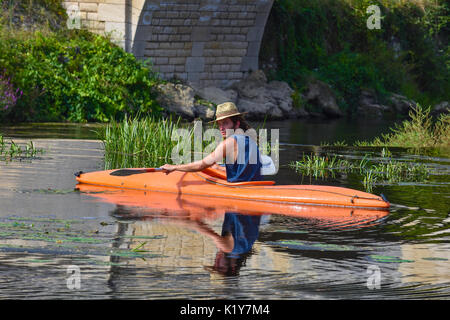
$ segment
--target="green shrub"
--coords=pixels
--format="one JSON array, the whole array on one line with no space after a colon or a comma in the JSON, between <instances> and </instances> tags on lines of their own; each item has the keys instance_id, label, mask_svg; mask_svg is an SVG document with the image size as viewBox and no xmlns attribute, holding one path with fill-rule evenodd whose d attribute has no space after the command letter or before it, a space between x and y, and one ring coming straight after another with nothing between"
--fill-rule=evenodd
<instances>
[{"instance_id":1,"label":"green shrub","mask_svg":"<svg viewBox=\"0 0 450 320\"><path fill-rule=\"evenodd\" d=\"M4 28L0 35L0 68L5 70L15 87L23 91L23 95L8 114L0 112L0 119L8 121L60 121L83 122L89 121L106 122L111 118L122 119L125 115L146 114L159 114L160 108L156 101L155 87L159 80L148 64L137 60L134 56L113 44L108 38L81 30L68 30L57 32L13 32Z\"/></svg>"},{"instance_id":2,"label":"green shrub","mask_svg":"<svg viewBox=\"0 0 450 320\"><path fill-rule=\"evenodd\" d=\"M410 119L403 121L401 125L397 125L391 129L391 133L383 134L370 142L358 142L354 144L357 146L382 146L407 148L416 153L420 153L427 149L435 149L439 155L450 155L450 114L441 114L435 122L430 115L430 107L424 108L419 106L413 109L409 113Z\"/></svg>"},{"instance_id":3,"label":"green shrub","mask_svg":"<svg viewBox=\"0 0 450 320\"><path fill-rule=\"evenodd\" d=\"M324 81L328 82L338 94L340 98L340 105L342 109L352 111L358 104L359 96L361 88L366 87L375 89L375 91L382 94L386 91L383 84L380 80L382 76L374 64L367 55L365 55L345 50L330 57L328 63L318 70L319 77Z\"/></svg>"},{"instance_id":4,"label":"green shrub","mask_svg":"<svg viewBox=\"0 0 450 320\"><path fill-rule=\"evenodd\" d=\"M261 51L261 59L276 58L277 68L269 73L272 78L289 82L291 86L304 87L309 78L318 78L332 85L338 97L338 103L341 108L350 112L355 111L361 88L369 88L374 90L382 102L386 101L389 92L400 93L420 103L427 105L450 99L450 50L448 44L449 20L450 12L448 2L440 0L435 1L353 0L276 0L269 19L268 26L276 26L278 32L268 31L263 40L262 48L277 48L277 50L270 49L270 56ZM369 30L366 25L369 15L365 12L369 5L378 5L381 9L381 29Z\"/></svg>"}]
</instances>

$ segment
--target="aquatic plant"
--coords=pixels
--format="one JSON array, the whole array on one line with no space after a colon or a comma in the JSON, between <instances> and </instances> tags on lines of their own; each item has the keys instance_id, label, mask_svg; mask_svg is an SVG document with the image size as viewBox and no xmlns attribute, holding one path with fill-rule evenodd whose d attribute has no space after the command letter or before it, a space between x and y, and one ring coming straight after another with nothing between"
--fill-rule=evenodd
<instances>
[{"instance_id":1,"label":"aquatic plant","mask_svg":"<svg viewBox=\"0 0 450 320\"><path fill-rule=\"evenodd\" d=\"M140 119L136 118L132 119L126 118L123 121L117 122L113 120L104 127L98 131L99 137L103 142L105 151L105 169L122 168L149 167L156 167L162 165L171 161L171 153L173 148L177 146L178 141L173 141L172 137L175 131L181 127L180 122L180 118L175 121L171 118L161 119L154 117L148 117ZM192 128L188 133L192 137Z\"/></svg>"},{"instance_id":2,"label":"aquatic plant","mask_svg":"<svg viewBox=\"0 0 450 320\"><path fill-rule=\"evenodd\" d=\"M148 250L145 250L141 249L146 243L147 245L147 242L143 242L141 243L136 247L133 249L130 250L133 252L148 252Z\"/></svg>"},{"instance_id":3,"label":"aquatic plant","mask_svg":"<svg viewBox=\"0 0 450 320\"><path fill-rule=\"evenodd\" d=\"M377 177L374 171L372 170L367 170L365 175L364 176L363 181L363 185L366 191L368 192L372 192L374 184L376 183L377 179Z\"/></svg>"},{"instance_id":4,"label":"aquatic plant","mask_svg":"<svg viewBox=\"0 0 450 320\"><path fill-rule=\"evenodd\" d=\"M351 170L360 169L365 169L368 163L367 154L359 161L354 161L352 162L337 155L329 156L307 155L303 155L302 160L300 161L295 161L290 163L290 166L294 168L299 171L313 172L317 176L317 172L324 171L330 171L337 170L341 172L347 172Z\"/></svg>"},{"instance_id":5,"label":"aquatic plant","mask_svg":"<svg viewBox=\"0 0 450 320\"><path fill-rule=\"evenodd\" d=\"M390 184L402 182L422 182L427 180L431 171L426 165L413 162L395 161L389 158L392 155L388 149L384 148L381 153L382 157L379 161L373 164L374 160L369 161L370 155L366 154L361 160L350 161L345 159L341 159L337 156L333 156L303 155L302 160L292 162L288 165L301 174L312 176L316 178L331 175L333 178L336 174L351 173L355 173L362 176L362 183L366 191L371 192L375 183L388 183Z\"/></svg>"},{"instance_id":6,"label":"aquatic plant","mask_svg":"<svg viewBox=\"0 0 450 320\"><path fill-rule=\"evenodd\" d=\"M300 161L291 162L289 165L299 172L305 173L307 175L311 175L315 177L324 177L328 173L334 174L333 173L334 170L339 170L343 172L353 168L353 164L346 160L347 159L342 159L337 156L329 156L307 155L303 155L302 160Z\"/></svg>"},{"instance_id":7,"label":"aquatic plant","mask_svg":"<svg viewBox=\"0 0 450 320\"><path fill-rule=\"evenodd\" d=\"M347 142L344 140L340 141L336 141L332 143L328 142L325 141L320 143L320 146L325 147L333 146L338 147L344 147L348 146Z\"/></svg>"},{"instance_id":8,"label":"aquatic plant","mask_svg":"<svg viewBox=\"0 0 450 320\"><path fill-rule=\"evenodd\" d=\"M30 159L35 158L37 154L41 154L45 151L41 148L36 148L32 141L27 142L24 147L20 145L11 140L7 143L4 138L0 133L0 160L7 161L11 161L15 159L20 159L18 160L26 159Z\"/></svg>"},{"instance_id":9,"label":"aquatic plant","mask_svg":"<svg viewBox=\"0 0 450 320\"><path fill-rule=\"evenodd\" d=\"M414 181L424 181L428 178L430 170L423 164L410 163L397 161L389 161L380 163L371 167L375 172L378 176L389 183L403 182Z\"/></svg>"}]
</instances>

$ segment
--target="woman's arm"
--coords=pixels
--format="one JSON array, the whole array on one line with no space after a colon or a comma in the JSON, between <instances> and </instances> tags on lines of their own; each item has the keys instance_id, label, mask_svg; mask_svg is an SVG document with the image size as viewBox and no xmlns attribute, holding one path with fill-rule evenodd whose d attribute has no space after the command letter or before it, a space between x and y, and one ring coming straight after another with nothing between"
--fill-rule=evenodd
<instances>
[{"instance_id":1,"label":"woman's arm","mask_svg":"<svg viewBox=\"0 0 450 320\"><path fill-rule=\"evenodd\" d=\"M220 143L213 152L200 161L193 162L188 164L174 165L166 164L161 167L167 175L175 170L185 172L193 172L200 171L212 166L218 162L222 161L223 158L226 157L226 151L229 147L229 150L234 150L235 146L235 142L234 138L228 138Z\"/></svg>"},{"instance_id":2,"label":"woman's arm","mask_svg":"<svg viewBox=\"0 0 450 320\"><path fill-rule=\"evenodd\" d=\"M194 162L188 164L176 165L174 165L166 164L160 167L167 174L175 170L185 172L195 172L203 170L209 167L211 165L208 165L202 160Z\"/></svg>"}]
</instances>

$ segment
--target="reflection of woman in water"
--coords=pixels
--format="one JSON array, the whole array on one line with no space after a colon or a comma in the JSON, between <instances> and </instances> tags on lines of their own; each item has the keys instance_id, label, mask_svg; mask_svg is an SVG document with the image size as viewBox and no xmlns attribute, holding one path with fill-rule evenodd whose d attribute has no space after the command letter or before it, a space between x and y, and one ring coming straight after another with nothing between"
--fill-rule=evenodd
<instances>
[{"instance_id":1,"label":"reflection of woman in water","mask_svg":"<svg viewBox=\"0 0 450 320\"><path fill-rule=\"evenodd\" d=\"M219 251L216 255L214 266L205 267L206 270L228 276L238 275L240 269L248 257L254 243L257 239L259 234L259 228L261 217L260 215L247 215L231 212L227 212L224 216L221 235L217 234L211 227L200 220L194 219L175 218L168 216L165 217L152 215L139 215L138 220L151 220L155 218L162 218L170 224L180 225L187 228L195 230L200 233L207 236L213 240ZM133 210L127 210L127 208L122 206L117 206L112 213L113 216L120 219L129 219L133 217Z\"/></svg>"},{"instance_id":2,"label":"reflection of woman in water","mask_svg":"<svg viewBox=\"0 0 450 320\"><path fill-rule=\"evenodd\" d=\"M219 249L219 251L216 256L214 266L210 267L205 267L206 270L216 272L226 276L234 276L239 274L239 270L246 260L251 250L254 243L258 238L261 216L244 215L236 213L229 213L225 213L221 236L216 243Z\"/></svg>"}]
</instances>

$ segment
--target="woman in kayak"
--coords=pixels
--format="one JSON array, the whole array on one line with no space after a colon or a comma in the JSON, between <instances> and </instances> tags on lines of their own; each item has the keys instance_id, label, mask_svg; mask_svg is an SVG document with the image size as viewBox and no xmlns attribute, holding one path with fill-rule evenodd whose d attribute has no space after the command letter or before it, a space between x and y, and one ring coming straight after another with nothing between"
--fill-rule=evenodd
<instances>
[{"instance_id":1,"label":"woman in kayak","mask_svg":"<svg viewBox=\"0 0 450 320\"><path fill-rule=\"evenodd\" d=\"M209 167L216 169L221 169L216 163L221 163L225 157L225 165L228 182L237 182L261 180L261 161L258 147L255 141L249 136L244 134L244 130L251 129L243 117L243 113L239 112L235 104L231 102L226 102L217 106L215 123L216 121L224 139L216 148L213 152L201 160L186 164L174 165L166 164L160 167L167 174L174 171L191 172L201 171Z\"/></svg>"}]
</instances>

